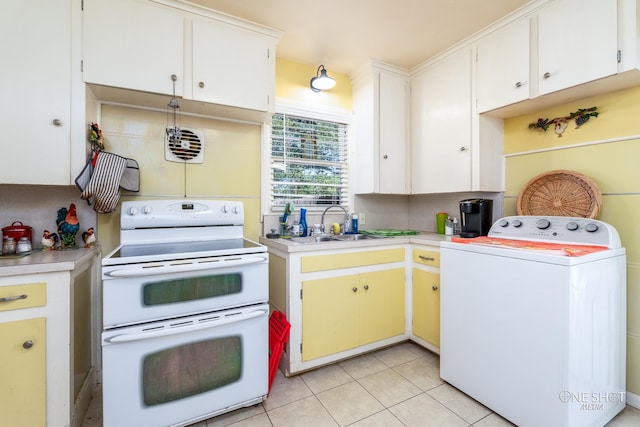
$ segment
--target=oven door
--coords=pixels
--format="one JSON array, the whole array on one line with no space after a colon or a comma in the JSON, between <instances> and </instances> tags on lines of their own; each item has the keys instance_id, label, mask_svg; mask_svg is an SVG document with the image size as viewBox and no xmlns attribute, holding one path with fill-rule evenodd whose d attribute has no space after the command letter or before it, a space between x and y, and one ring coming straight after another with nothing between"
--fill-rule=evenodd
<instances>
[{"instance_id":1,"label":"oven door","mask_svg":"<svg viewBox=\"0 0 640 427\"><path fill-rule=\"evenodd\" d=\"M184 426L240 407L261 403L268 391L268 304L259 305L110 330L102 333L103 379L103 418L105 427L138 426Z\"/></svg>"},{"instance_id":2,"label":"oven door","mask_svg":"<svg viewBox=\"0 0 640 427\"><path fill-rule=\"evenodd\" d=\"M268 301L268 253L233 256L198 258L174 261L142 263L118 266L103 266L103 326L109 328L200 313Z\"/></svg>"}]
</instances>

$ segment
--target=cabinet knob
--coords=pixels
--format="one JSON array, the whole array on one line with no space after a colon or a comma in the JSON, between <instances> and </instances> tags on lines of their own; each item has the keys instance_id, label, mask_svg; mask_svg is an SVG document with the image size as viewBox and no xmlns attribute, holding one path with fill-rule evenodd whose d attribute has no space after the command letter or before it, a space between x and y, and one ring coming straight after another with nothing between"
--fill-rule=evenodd
<instances>
[{"instance_id":1,"label":"cabinet knob","mask_svg":"<svg viewBox=\"0 0 640 427\"><path fill-rule=\"evenodd\" d=\"M52 120L52 124L57 127L58 127L62 126L62 122L61 120L56 118Z\"/></svg>"},{"instance_id":2,"label":"cabinet knob","mask_svg":"<svg viewBox=\"0 0 640 427\"><path fill-rule=\"evenodd\" d=\"M34 343L33 342L32 340L28 340L24 342L22 346L23 346L24 349L28 349L32 348Z\"/></svg>"},{"instance_id":3,"label":"cabinet knob","mask_svg":"<svg viewBox=\"0 0 640 427\"><path fill-rule=\"evenodd\" d=\"M199 82L198 86L201 88L204 88L205 86L204 82Z\"/></svg>"},{"instance_id":4,"label":"cabinet knob","mask_svg":"<svg viewBox=\"0 0 640 427\"><path fill-rule=\"evenodd\" d=\"M523 83L522 85L522 82L519 81L515 83L515 87L518 88L522 87Z\"/></svg>"},{"instance_id":5,"label":"cabinet knob","mask_svg":"<svg viewBox=\"0 0 640 427\"><path fill-rule=\"evenodd\" d=\"M383 157L383 159L388 159L388 155L385 154Z\"/></svg>"},{"instance_id":6,"label":"cabinet knob","mask_svg":"<svg viewBox=\"0 0 640 427\"><path fill-rule=\"evenodd\" d=\"M368 285L364 285L364 289L367 290L369 289L369 286Z\"/></svg>"},{"instance_id":7,"label":"cabinet knob","mask_svg":"<svg viewBox=\"0 0 640 427\"><path fill-rule=\"evenodd\" d=\"M551 77L551 73L547 72L546 71L543 75L544 79L547 79Z\"/></svg>"},{"instance_id":8,"label":"cabinet knob","mask_svg":"<svg viewBox=\"0 0 640 427\"><path fill-rule=\"evenodd\" d=\"M468 149L464 146L461 146L460 148L460 152L463 152L467 150Z\"/></svg>"},{"instance_id":9,"label":"cabinet knob","mask_svg":"<svg viewBox=\"0 0 640 427\"><path fill-rule=\"evenodd\" d=\"M436 285L432 286L432 290L434 291L437 291L438 290L438 286L434 286Z\"/></svg>"},{"instance_id":10,"label":"cabinet knob","mask_svg":"<svg viewBox=\"0 0 640 427\"><path fill-rule=\"evenodd\" d=\"M357 287L353 287L352 290L354 293L357 292Z\"/></svg>"}]
</instances>

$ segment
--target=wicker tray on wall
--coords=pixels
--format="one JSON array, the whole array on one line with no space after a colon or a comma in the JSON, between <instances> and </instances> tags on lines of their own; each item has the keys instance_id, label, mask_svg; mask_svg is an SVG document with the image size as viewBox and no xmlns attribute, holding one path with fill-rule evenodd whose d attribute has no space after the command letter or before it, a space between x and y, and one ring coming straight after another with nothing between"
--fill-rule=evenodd
<instances>
[{"instance_id":1,"label":"wicker tray on wall","mask_svg":"<svg viewBox=\"0 0 640 427\"><path fill-rule=\"evenodd\" d=\"M597 218L602 205L602 195L596 184L589 178L576 172L565 170L555 170L538 175L529 181L518 194L517 201L517 211L518 215L564 216L591 218Z\"/></svg>"}]
</instances>

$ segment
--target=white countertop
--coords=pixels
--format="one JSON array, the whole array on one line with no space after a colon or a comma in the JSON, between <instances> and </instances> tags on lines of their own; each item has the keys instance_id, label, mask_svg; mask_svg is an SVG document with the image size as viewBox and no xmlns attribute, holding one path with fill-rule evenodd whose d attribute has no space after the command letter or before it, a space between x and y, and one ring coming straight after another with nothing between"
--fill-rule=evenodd
<instances>
[{"instance_id":1,"label":"white countertop","mask_svg":"<svg viewBox=\"0 0 640 427\"><path fill-rule=\"evenodd\" d=\"M431 232L421 232L416 235L357 240L355 241L335 241L312 243L298 243L287 238L269 239L265 237L260 237L259 242L269 248L289 253L298 252L306 252L322 250L329 250L350 249L362 247L376 247L411 243L428 245L433 246L440 246L440 242L450 240L452 236L448 236Z\"/></svg>"},{"instance_id":2,"label":"white countertop","mask_svg":"<svg viewBox=\"0 0 640 427\"><path fill-rule=\"evenodd\" d=\"M62 250L44 251L37 250L28 255L17 258L0 258L0 277L5 276L28 274L43 273L58 271L67 271L74 270L78 265L82 264L98 253L100 253L100 247L93 248L82 248Z\"/></svg>"}]
</instances>

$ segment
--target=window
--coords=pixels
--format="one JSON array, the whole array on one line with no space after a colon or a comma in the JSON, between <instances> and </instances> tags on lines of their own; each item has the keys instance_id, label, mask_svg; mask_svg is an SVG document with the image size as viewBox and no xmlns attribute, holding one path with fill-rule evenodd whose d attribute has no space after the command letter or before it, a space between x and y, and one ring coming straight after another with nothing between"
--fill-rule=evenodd
<instances>
[{"instance_id":1,"label":"window","mask_svg":"<svg viewBox=\"0 0 640 427\"><path fill-rule=\"evenodd\" d=\"M348 201L347 124L325 120L320 120L279 113L272 116L271 135L271 160L270 164L271 174L270 199L272 209L282 206L292 201L296 206L311 207L316 206L323 207L330 204L337 204L347 207Z\"/></svg>"}]
</instances>

